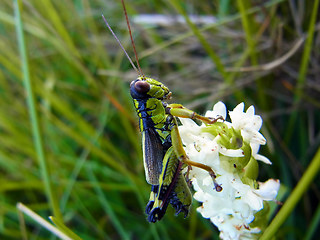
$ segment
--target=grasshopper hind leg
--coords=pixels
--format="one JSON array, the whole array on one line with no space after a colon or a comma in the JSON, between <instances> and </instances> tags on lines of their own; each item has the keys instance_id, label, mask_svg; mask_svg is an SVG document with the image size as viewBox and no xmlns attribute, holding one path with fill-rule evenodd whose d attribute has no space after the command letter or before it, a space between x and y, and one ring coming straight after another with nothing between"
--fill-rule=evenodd
<instances>
[{"instance_id":1,"label":"grasshopper hind leg","mask_svg":"<svg viewBox=\"0 0 320 240\"><path fill-rule=\"evenodd\" d=\"M179 176L179 177L176 184L175 190L173 193L173 195L170 200L170 203L175 210L175 215L177 215L181 213L181 212L185 214L184 215L185 219L189 214L190 206L192 202L192 195L190 191L189 187L183 174L180 171Z\"/></svg>"},{"instance_id":2,"label":"grasshopper hind leg","mask_svg":"<svg viewBox=\"0 0 320 240\"><path fill-rule=\"evenodd\" d=\"M211 167L208 166L204 164L192 161L189 159L183 147L182 141L179 133L177 119L173 118L171 129L171 137L172 145L175 151L176 157L177 155L178 160L186 164L191 167L193 166L196 167L200 168L207 171L211 177L214 185L214 189L218 192L222 192L222 188L221 185L217 183L215 174Z\"/></svg>"},{"instance_id":3,"label":"grasshopper hind leg","mask_svg":"<svg viewBox=\"0 0 320 240\"><path fill-rule=\"evenodd\" d=\"M148 222L154 222L159 221L164 215L169 204L170 203L175 210L176 215L183 212L185 217L188 215L190 206L192 201L191 193L187 185L184 175L182 175L181 170L183 163L179 161L174 152L173 147L171 147L167 151L163 160L163 165L162 172L160 176L159 181L158 191L155 196L152 191L151 196L152 196L147 206L146 212L148 216ZM155 191L156 187L151 190Z\"/></svg>"}]
</instances>

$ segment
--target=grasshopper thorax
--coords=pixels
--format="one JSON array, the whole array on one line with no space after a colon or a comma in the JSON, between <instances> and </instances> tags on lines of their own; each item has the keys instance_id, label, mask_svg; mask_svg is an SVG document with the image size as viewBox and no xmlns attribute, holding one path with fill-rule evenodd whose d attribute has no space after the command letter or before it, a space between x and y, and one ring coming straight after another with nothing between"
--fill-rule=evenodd
<instances>
[{"instance_id":1,"label":"grasshopper thorax","mask_svg":"<svg viewBox=\"0 0 320 240\"><path fill-rule=\"evenodd\" d=\"M162 83L151 78L143 77L138 77L137 79L131 82L130 87L130 93L133 99L142 99L155 98L160 100L169 99L170 99L171 95L171 93L169 89L164 85Z\"/></svg>"}]
</instances>

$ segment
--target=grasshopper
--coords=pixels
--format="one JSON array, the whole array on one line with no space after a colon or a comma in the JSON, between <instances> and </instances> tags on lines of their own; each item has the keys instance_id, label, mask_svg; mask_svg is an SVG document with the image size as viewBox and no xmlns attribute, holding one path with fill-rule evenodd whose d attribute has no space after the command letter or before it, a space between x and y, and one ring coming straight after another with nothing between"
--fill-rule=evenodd
<instances>
[{"instance_id":1,"label":"grasshopper","mask_svg":"<svg viewBox=\"0 0 320 240\"><path fill-rule=\"evenodd\" d=\"M165 101L170 99L172 94L168 88L160 82L149 77L145 77L141 70L138 59L124 2L123 0L122 3L138 68L137 69L109 25L103 16L104 21L126 55L139 77L131 82L130 87L130 91L139 120L139 125L142 136L142 140L143 158L146 180L151 186L151 191L149 201L146 207L146 211L148 221L153 223L162 219L170 203L175 210L176 215L183 213L185 218L188 215L190 206L192 202L192 197L184 174L182 174L182 169L188 166L188 171L193 167L197 167L208 171L213 181L216 191L221 191L222 187L215 180L216 176L212 169L208 166L190 160L184 150L178 129L177 117L199 120L207 124L212 124L222 117L214 118L210 118L202 116L186 108L180 104L168 104Z\"/></svg>"}]
</instances>

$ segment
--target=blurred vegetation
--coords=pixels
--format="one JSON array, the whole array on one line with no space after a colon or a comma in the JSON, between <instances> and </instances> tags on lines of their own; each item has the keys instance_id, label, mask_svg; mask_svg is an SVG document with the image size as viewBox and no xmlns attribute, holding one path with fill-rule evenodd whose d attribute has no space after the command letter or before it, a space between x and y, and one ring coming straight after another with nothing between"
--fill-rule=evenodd
<instances>
[{"instance_id":1,"label":"blurred vegetation","mask_svg":"<svg viewBox=\"0 0 320 240\"><path fill-rule=\"evenodd\" d=\"M130 55L133 56L128 33L120 1L102 0L44 1L30 0L21 1L21 14L25 45L17 35L19 20L14 12L14 1L2 0L0 4L0 216L0 239L13 239L54 239L53 235L29 217L25 217L25 228L21 227L16 205L20 201L45 219L54 214L58 222L62 220L75 233L84 239L218 239L218 232L210 222L195 212L198 205L195 201L190 215L186 220L181 216L175 217L170 206L164 219L156 224L149 224L146 220L144 208L149 196L150 187L145 181L137 120L129 93L129 82L137 77L117 43L103 23L101 13L105 16ZM298 182L319 148L320 142L320 34L319 1L278 0L262 1L229 1L225 0L209 1L126 0L129 18L143 13L185 16L186 23L173 22L168 25L132 24L135 41L143 72L165 83L173 93L173 100L202 113L220 99L231 109L243 101L248 108L252 103L265 121L262 131L269 144L260 151L274 162L272 166L261 166L259 179L279 178L283 186L280 192L280 200L284 201ZM315 239L319 233L320 208L319 175L310 186L304 185L306 192L277 233L277 239ZM198 25L188 20L191 14L202 16L216 16L216 23ZM32 89L27 89L24 78L28 73L21 70L28 63ZM27 51L28 58L21 58L22 49ZM30 121L29 111L37 112ZM26 96L33 91L34 106L31 98Z\"/></svg>"}]
</instances>

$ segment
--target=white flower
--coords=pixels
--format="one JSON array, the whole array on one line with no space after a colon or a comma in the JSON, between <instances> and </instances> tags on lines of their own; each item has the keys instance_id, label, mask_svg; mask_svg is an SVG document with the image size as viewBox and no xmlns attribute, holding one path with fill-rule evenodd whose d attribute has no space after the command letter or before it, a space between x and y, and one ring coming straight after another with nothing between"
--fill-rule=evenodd
<instances>
[{"instance_id":1,"label":"white flower","mask_svg":"<svg viewBox=\"0 0 320 240\"><path fill-rule=\"evenodd\" d=\"M255 114L255 110L253 106L249 107L245 113L244 110L244 103L240 103L235 107L233 111L229 111L229 115L231 119L233 128L241 130L241 134L244 140L250 142L251 149L254 156L256 160L259 160L267 164L271 164L271 161L265 157L261 155L257 154L261 145L266 145L266 140L263 136L259 131L262 125L262 118Z\"/></svg>"},{"instance_id":2,"label":"white flower","mask_svg":"<svg viewBox=\"0 0 320 240\"><path fill-rule=\"evenodd\" d=\"M215 123L211 125L207 125L203 124L200 126L190 119L180 119L182 126L178 127L187 154L191 160L197 162L210 166L216 175L215 181L223 188L219 193L213 186L212 179L207 171L194 167L189 173L195 192L194 197L197 201L202 202L202 206L197 209L204 218L208 218L220 230L220 238L225 239L257 239L261 230L258 226L250 227L255 218L255 214L263 208L264 201L271 201L275 199L280 185L280 181L271 179L264 183L259 183L250 177L255 175L257 164L253 164L258 160L271 165L270 160L258 153L260 146L266 144L266 140L259 131L262 125L262 120L260 116L256 115L253 106L249 107L244 113L244 104L240 103L233 111L229 111L231 122L219 120ZM227 111L225 105L221 102L219 102L213 107L213 111L208 111L205 116L215 118L222 116L225 120Z\"/></svg>"}]
</instances>

